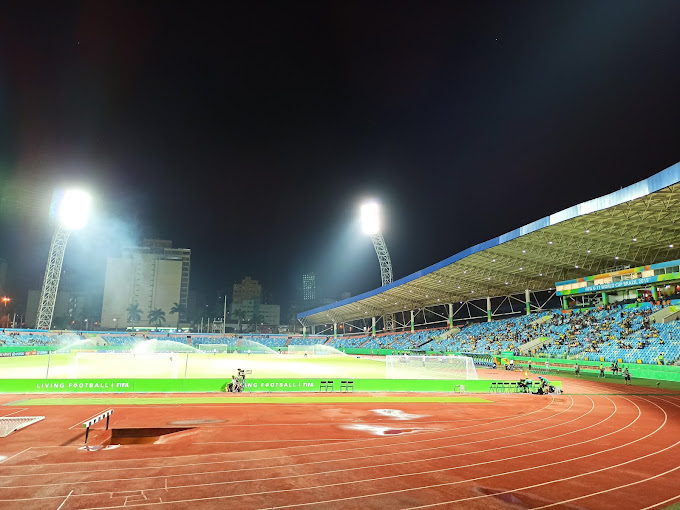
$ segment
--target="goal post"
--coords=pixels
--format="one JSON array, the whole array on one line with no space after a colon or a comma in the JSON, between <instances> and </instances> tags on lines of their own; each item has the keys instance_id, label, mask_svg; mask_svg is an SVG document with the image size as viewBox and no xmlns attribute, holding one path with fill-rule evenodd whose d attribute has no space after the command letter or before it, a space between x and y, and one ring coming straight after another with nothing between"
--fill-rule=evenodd
<instances>
[{"instance_id":1,"label":"goal post","mask_svg":"<svg viewBox=\"0 0 680 510\"><path fill-rule=\"evenodd\" d=\"M411 356L403 355L397 356L389 354L386 358L386 378L391 379L438 379L461 380L477 380L478 376L472 358L464 356L431 356L419 355Z\"/></svg>"},{"instance_id":2,"label":"goal post","mask_svg":"<svg viewBox=\"0 0 680 510\"><path fill-rule=\"evenodd\" d=\"M320 344L314 344L308 345L289 345L286 352L290 355L300 355L329 356L347 356L345 353L331 346Z\"/></svg>"}]
</instances>

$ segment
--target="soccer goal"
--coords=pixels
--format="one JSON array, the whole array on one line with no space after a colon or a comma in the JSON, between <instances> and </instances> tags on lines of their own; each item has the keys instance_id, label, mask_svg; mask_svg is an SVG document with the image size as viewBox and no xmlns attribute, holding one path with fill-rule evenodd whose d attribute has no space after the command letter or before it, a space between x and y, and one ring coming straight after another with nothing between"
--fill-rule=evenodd
<instances>
[{"instance_id":1,"label":"soccer goal","mask_svg":"<svg viewBox=\"0 0 680 510\"><path fill-rule=\"evenodd\" d=\"M386 357L386 378L391 379L439 379L462 380L477 380L478 376L472 358L463 356L426 356L422 355L410 356L403 355L399 356L390 355Z\"/></svg>"},{"instance_id":2,"label":"soccer goal","mask_svg":"<svg viewBox=\"0 0 680 510\"><path fill-rule=\"evenodd\" d=\"M288 355L313 355L317 356L321 355L330 356L347 356L345 353L331 346L319 344L313 345L288 345Z\"/></svg>"},{"instance_id":3,"label":"soccer goal","mask_svg":"<svg viewBox=\"0 0 680 510\"><path fill-rule=\"evenodd\" d=\"M199 351L206 353L231 353L235 351L234 345L224 344L199 344L198 347Z\"/></svg>"}]
</instances>

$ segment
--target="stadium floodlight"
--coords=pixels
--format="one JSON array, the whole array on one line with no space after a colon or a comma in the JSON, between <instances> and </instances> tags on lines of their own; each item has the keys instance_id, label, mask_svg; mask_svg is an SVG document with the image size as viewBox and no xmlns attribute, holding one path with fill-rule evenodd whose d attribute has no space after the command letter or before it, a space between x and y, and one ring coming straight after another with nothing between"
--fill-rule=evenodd
<instances>
[{"instance_id":1,"label":"stadium floodlight","mask_svg":"<svg viewBox=\"0 0 680 510\"><path fill-rule=\"evenodd\" d=\"M392 283L393 279L391 260L383 236L381 232L380 207L379 203L375 201L370 201L363 203L360 209L362 228L363 233L370 236L374 246L380 265L382 286ZM383 318L385 332L394 330L394 314L387 314Z\"/></svg>"},{"instance_id":2,"label":"stadium floodlight","mask_svg":"<svg viewBox=\"0 0 680 510\"><path fill-rule=\"evenodd\" d=\"M57 227L51 242L41 295L39 303L36 328L49 330L51 326L66 245L72 231L81 229L85 226L91 202L91 196L82 190L72 189L54 194L57 198L56 208L57 214Z\"/></svg>"},{"instance_id":3,"label":"stadium floodlight","mask_svg":"<svg viewBox=\"0 0 680 510\"><path fill-rule=\"evenodd\" d=\"M58 220L60 225L69 230L78 230L83 228L86 223L91 201L90 195L82 190L73 189L65 191L58 205Z\"/></svg>"},{"instance_id":4,"label":"stadium floodlight","mask_svg":"<svg viewBox=\"0 0 680 510\"><path fill-rule=\"evenodd\" d=\"M367 235L374 235L380 233L380 207L378 203L373 201L362 204L360 211L362 228L363 233Z\"/></svg>"}]
</instances>

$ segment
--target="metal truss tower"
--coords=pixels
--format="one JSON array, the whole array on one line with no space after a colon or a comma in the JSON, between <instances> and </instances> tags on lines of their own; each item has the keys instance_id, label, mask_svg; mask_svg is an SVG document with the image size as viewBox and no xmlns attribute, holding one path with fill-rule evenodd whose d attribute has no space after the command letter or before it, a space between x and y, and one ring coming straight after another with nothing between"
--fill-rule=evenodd
<instances>
[{"instance_id":1,"label":"metal truss tower","mask_svg":"<svg viewBox=\"0 0 680 510\"><path fill-rule=\"evenodd\" d=\"M59 225L56 230L51 243L39 304L36 325L36 329L50 329L53 317L54 309L60 278L64 255L67 243L71 230Z\"/></svg>"},{"instance_id":2,"label":"metal truss tower","mask_svg":"<svg viewBox=\"0 0 680 510\"><path fill-rule=\"evenodd\" d=\"M381 233L380 232L370 235L379 261L380 266L382 286L385 286L393 282L393 277L391 261L384 239ZM383 321L384 331L394 331L394 314L387 314L383 316Z\"/></svg>"}]
</instances>

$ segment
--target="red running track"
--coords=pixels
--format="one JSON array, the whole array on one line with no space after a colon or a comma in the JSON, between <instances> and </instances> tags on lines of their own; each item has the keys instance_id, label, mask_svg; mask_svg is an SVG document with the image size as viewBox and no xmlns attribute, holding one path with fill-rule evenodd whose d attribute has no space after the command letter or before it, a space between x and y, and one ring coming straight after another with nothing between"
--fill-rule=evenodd
<instances>
[{"instance_id":1,"label":"red running track","mask_svg":"<svg viewBox=\"0 0 680 510\"><path fill-rule=\"evenodd\" d=\"M437 403L369 404L236 404L144 406L117 406L112 422L115 428L170 427L200 419L200 426L161 439L156 444L126 445L110 450L82 451L83 429L73 426L101 410L93 406L1 407L0 415L46 415L47 419L0 440L0 455L8 457L0 463L0 508L25 510L30 508L53 509L145 507L212 509L307 508L311 509L504 508L659 509L680 499L680 395L657 392L647 395L589 394L549 396L519 395L491 395L492 404ZM414 415L401 420L374 411L385 407ZM92 432L92 445L102 441L103 431ZM578 381L581 391L591 383Z\"/></svg>"}]
</instances>

